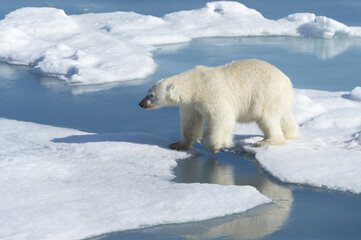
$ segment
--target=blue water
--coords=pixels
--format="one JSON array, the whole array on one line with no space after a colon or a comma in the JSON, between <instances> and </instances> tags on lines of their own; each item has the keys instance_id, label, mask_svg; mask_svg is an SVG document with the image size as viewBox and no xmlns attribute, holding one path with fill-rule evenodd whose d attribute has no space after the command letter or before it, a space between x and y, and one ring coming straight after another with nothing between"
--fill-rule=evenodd
<instances>
[{"instance_id":1,"label":"blue water","mask_svg":"<svg viewBox=\"0 0 361 240\"><path fill-rule=\"evenodd\" d=\"M188 70L196 65L217 66L237 59L256 58L266 60L277 66L290 77L295 87L333 91L349 91L357 86L361 86L361 39L336 39L332 40L274 37L250 38L222 38L198 39L189 43L161 46L153 53L158 66L154 74L134 85L128 85L121 83L79 87L64 86L62 82L56 79L33 74L30 67L0 63L0 117L71 128L97 133L120 132L146 132L176 141L179 137L179 116L177 108L166 108L155 111L146 111L138 107L138 103L152 84L160 79ZM176 182L251 185L266 195L276 199L275 203L259 207L248 212L201 222L161 226L134 231L111 233L98 237L102 239L305 239L361 239L361 195L356 195L282 183L265 172L258 165L253 156L230 153L210 154L199 144L195 146L203 155L180 161L174 170ZM97 12L119 10L132 11L160 16L166 13L179 10L197 8L203 6L205 1L99 1L92 0L70 1L14 1L6 0L4 4L0 4L0 18L13 9L24 6L55 6L65 9L67 13ZM328 16L350 25L361 25L361 4L356 0L340 1L321 1L317 0L297 1L257 1L246 0L241 2L260 11L267 18L280 18L290 13L306 11Z\"/></svg>"}]
</instances>

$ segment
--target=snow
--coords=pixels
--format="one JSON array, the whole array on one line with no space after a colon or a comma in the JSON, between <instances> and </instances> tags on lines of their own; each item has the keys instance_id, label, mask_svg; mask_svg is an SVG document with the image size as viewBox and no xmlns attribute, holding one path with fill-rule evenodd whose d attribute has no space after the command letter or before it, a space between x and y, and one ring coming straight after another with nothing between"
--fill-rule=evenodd
<instances>
[{"instance_id":1,"label":"snow","mask_svg":"<svg viewBox=\"0 0 361 240\"><path fill-rule=\"evenodd\" d=\"M360 95L360 87L357 87L349 93L343 92L331 92L311 90L296 90L296 99L294 107L295 116L300 125L301 138L299 140L289 141L285 145L279 146L271 146L258 148L254 146L254 143L262 138L262 134L255 125L238 125L236 129L236 145L238 150L241 149L253 153L264 169L282 181L293 183L326 188L341 191L346 191L354 193L361 193L361 101L357 100Z\"/></svg>"},{"instance_id":2,"label":"snow","mask_svg":"<svg viewBox=\"0 0 361 240\"><path fill-rule=\"evenodd\" d=\"M172 170L176 165L176 159L183 159L190 156L190 152L179 152L168 149L169 141L156 136L140 133L91 134L70 129L60 128L0 118L0 223L0 239L78 239L110 232L162 224L177 223L202 220L244 211L271 201L251 186L223 186L215 184L183 184L172 182Z\"/></svg>"},{"instance_id":3,"label":"snow","mask_svg":"<svg viewBox=\"0 0 361 240\"><path fill-rule=\"evenodd\" d=\"M361 101L361 87L357 87L353 89L350 93L350 99L357 101Z\"/></svg>"},{"instance_id":4,"label":"snow","mask_svg":"<svg viewBox=\"0 0 361 240\"><path fill-rule=\"evenodd\" d=\"M160 17L139 14L132 12L92 13L77 15L67 15L62 9L48 8L22 8L8 14L0 23L0 60L15 64L23 64L33 66L34 72L57 77L68 84L96 84L119 81L126 81L144 78L154 72L156 67L152 55L156 45L177 43L190 41L195 38L214 37L255 36L286 36L324 38L340 38L361 37L361 27L350 27L329 18L309 13L296 13L277 20L266 19L257 11L237 2L220 1L207 3L205 7L193 10L176 12Z\"/></svg>"}]
</instances>

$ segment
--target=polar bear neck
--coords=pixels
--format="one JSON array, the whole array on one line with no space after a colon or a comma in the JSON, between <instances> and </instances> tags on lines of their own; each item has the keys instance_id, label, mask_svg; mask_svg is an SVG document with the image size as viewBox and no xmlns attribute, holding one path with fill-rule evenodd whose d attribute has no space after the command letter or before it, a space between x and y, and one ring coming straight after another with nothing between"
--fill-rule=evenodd
<instances>
[{"instance_id":1,"label":"polar bear neck","mask_svg":"<svg viewBox=\"0 0 361 240\"><path fill-rule=\"evenodd\" d=\"M167 85L170 92L171 98L174 102L175 100L175 105L186 104L190 104L194 102L197 91L198 88L199 90L200 81L197 79L201 78L200 73L194 69L192 69L188 71L168 78L164 80Z\"/></svg>"}]
</instances>

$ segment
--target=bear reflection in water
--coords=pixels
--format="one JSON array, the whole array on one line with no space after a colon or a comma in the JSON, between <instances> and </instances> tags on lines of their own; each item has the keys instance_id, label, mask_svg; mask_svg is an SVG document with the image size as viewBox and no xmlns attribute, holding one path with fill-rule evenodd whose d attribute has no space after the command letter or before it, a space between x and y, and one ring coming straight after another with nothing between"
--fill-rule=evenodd
<instances>
[{"instance_id":1,"label":"bear reflection in water","mask_svg":"<svg viewBox=\"0 0 361 240\"><path fill-rule=\"evenodd\" d=\"M281 228L286 222L288 218L293 200L292 194L290 190L271 181L262 173L258 173L252 176L241 177L235 177L233 166L229 164L220 164L218 160L214 158L209 159L203 163L201 157L192 157L188 159L179 161L176 170L175 168L176 176L175 181L185 183L206 183L226 185L250 185L254 187L264 195L272 199L273 202L250 210L240 215L235 219L216 226L205 229L200 233L187 233L186 239L211 239L226 236L231 239L258 239L273 233Z\"/></svg>"}]
</instances>

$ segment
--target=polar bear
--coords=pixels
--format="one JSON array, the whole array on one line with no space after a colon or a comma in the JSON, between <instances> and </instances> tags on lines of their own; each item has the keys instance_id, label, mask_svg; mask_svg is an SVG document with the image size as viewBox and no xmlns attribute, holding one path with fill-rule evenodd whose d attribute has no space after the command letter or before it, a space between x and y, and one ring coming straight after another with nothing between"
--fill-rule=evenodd
<instances>
[{"instance_id":1,"label":"polar bear","mask_svg":"<svg viewBox=\"0 0 361 240\"><path fill-rule=\"evenodd\" d=\"M208 151L216 153L223 148L233 147L233 133L236 122L245 123L255 121L264 134L264 139L256 143L258 146L269 145L279 145L284 144L285 140L297 139L299 136L298 125L293 116L292 109L294 94L292 84L287 76L274 66L261 60L252 59L232 62L223 66L215 67L198 66L188 71L159 81L149 90L147 96L138 104L144 109L155 109L166 106L179 106L181 121L181 140L168 146L173 149L182 150L191 149L194 142L201 140L203 145ZM206 126L203 136L204 122Z\"/></svg>"}]
</instances>

